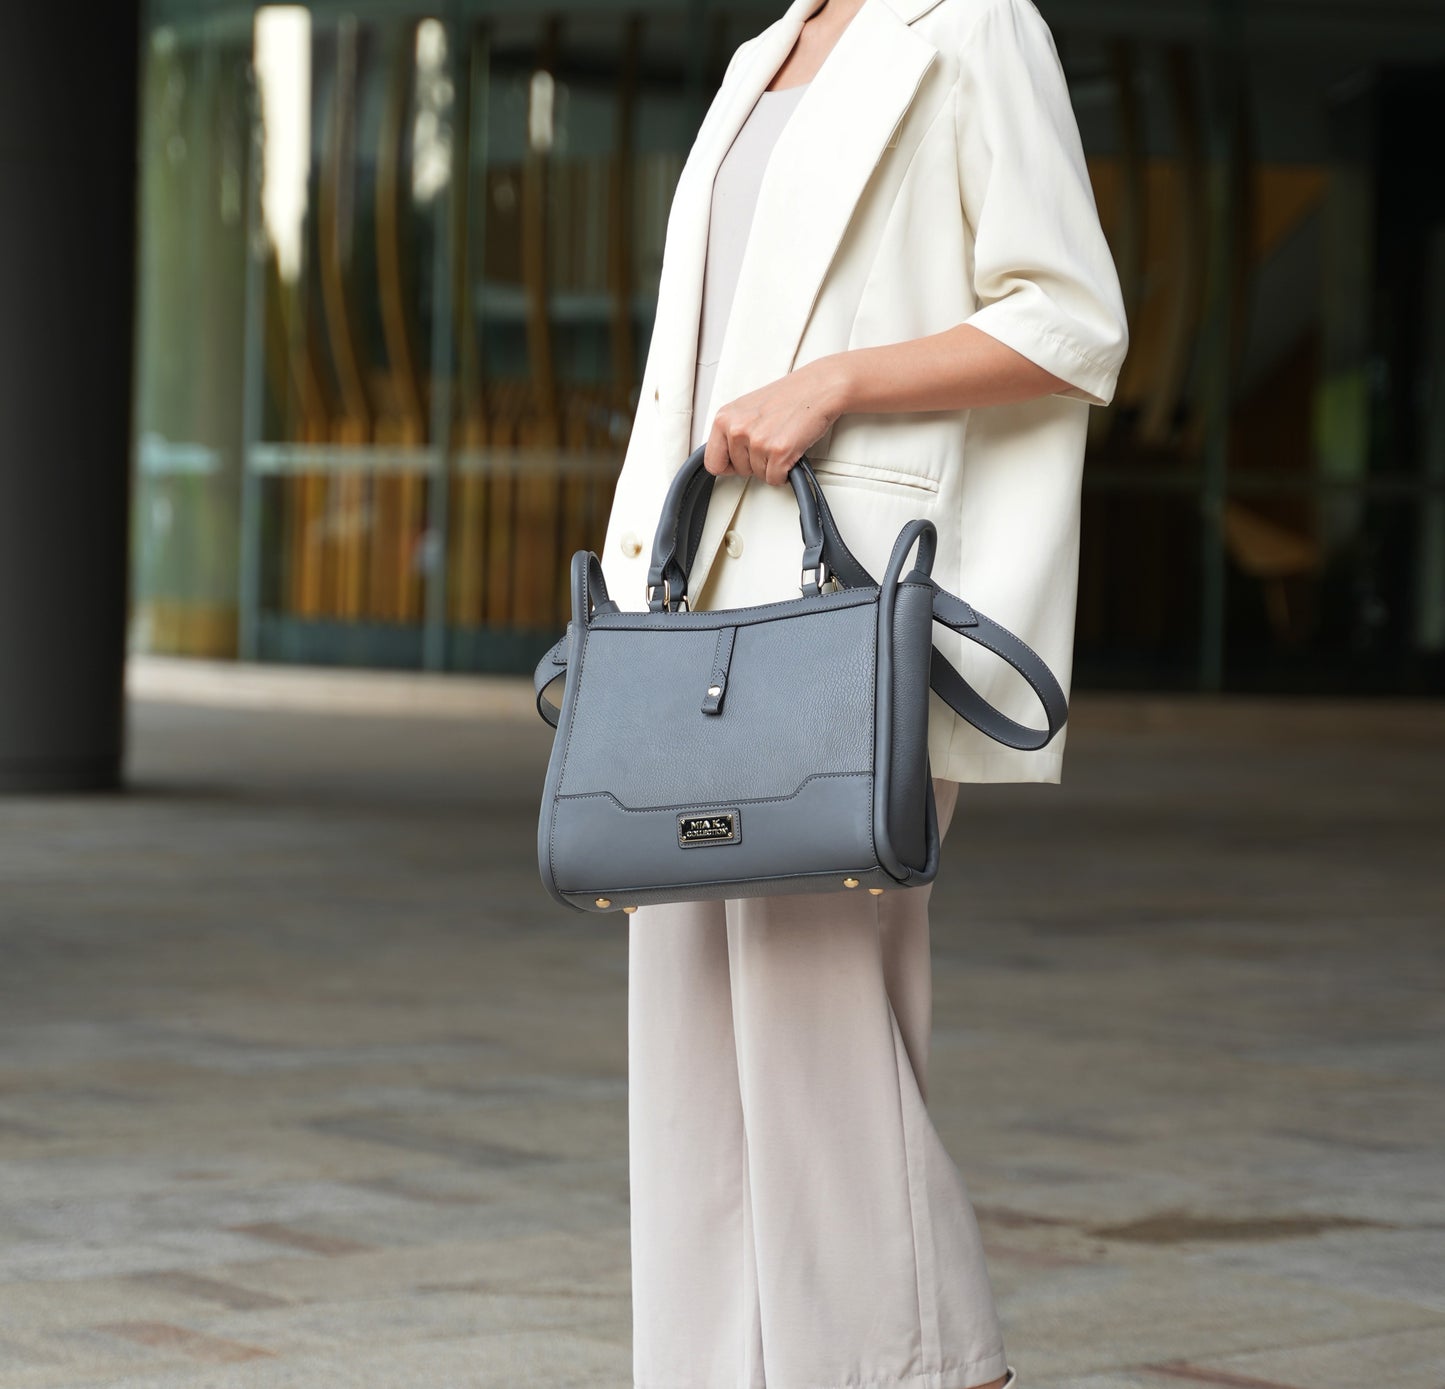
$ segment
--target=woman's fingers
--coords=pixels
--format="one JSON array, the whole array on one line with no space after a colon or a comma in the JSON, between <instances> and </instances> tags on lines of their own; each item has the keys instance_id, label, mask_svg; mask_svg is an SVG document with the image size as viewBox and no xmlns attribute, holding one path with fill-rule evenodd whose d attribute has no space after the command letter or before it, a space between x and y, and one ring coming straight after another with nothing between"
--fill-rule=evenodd
<instances>
[{"instance_id":1,"label":"woman's fingers","mask_svg":"<svg viewBox=\"0 0 1445 1389\"><path fill-rule=\"evenodd\" d=\"M733 474L755 477L769 485L778 486L785 484L789 472L803 450L780 439L774 422L757 418L757 411L747 408L749 397L720 408L714 419L704 459L704 467L715 475Z\"/></svg>"},{"instance_id":2,"label":"woman's fingers","mask_svg":"<svg viewBox=\"0 0 1445 1389\"><path fill-rule=\"evenodd\" d=\"M734 471L731 460L727 432L722 419L715 419L705 447L704 460L704 469L715 476L725 475Z\"/></svg>"},{"instance_id":3,"label":"woman's fingers","mask_svg":"<svg viewBox=\"0 0 1445 1389\"><path fill-rule=\"evenodd\" d=\"M796 461L789 462L785 457L779 457L770 461L767 472L767 480L770 485L781 486L786 482L791 468Z\"/></svg>"},{"instance_id":4,"label":"woman's fingers","mask_svg":"<svg viewBox=\"0 0 1445 1389\"><path fill-rule=\"evenodd\" d=\"M724 404L715 415L707 460L708 471L755 476L772 486L784 485L793 466L832 424L840 412L829 404L837 389L837 381L808 364L765 386Z\"/></svg>"}]
</instances>

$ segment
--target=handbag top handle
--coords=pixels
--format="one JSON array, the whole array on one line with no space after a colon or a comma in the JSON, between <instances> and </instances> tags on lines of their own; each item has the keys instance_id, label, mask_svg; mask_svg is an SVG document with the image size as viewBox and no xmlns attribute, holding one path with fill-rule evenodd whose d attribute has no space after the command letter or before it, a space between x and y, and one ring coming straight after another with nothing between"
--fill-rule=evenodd
<instances>
[{"instance_id":1,"label":"handbag top handle","mask_svg":"<svg viewBox=\"0 0 1445 1389\"><path fill-rule=\"evenodd\" d=\"M704 467L705 444L691 454L674 477L665 496L655 535L647 583L647 599L651 611L675 611L686 606L688 578L700 539L715 479ZM844 547L815 474L804 455L787 475L798 504L803 546L801 593L816 597L831 572L840 573L839 559L845 569L850 561L863 583L871 582Z\"/></svg>"}]
</instances>

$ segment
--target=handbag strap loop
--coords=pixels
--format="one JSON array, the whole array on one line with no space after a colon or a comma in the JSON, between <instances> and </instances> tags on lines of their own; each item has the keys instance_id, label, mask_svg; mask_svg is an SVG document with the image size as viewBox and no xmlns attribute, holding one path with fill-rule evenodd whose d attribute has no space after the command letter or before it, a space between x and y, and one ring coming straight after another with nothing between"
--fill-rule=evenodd
<instances>
[{"instance_id":1,"label":"handbag strap loop","mask_svg":"<svg viewBox=\"0 0 1445 1389\"><path fill-rule=\"evenodd\" d=\"M571 562L570 573L573 619L567 626L563 636L544 654L534 670L534 693L539 714L551 726L556 727L560 717L561 699L553 698L554 690L564 680L577 627L589 624L595 612L618 612L618 606L609 596L600 560L594 552L576 551Z\"/></svg>"}]
</instances>

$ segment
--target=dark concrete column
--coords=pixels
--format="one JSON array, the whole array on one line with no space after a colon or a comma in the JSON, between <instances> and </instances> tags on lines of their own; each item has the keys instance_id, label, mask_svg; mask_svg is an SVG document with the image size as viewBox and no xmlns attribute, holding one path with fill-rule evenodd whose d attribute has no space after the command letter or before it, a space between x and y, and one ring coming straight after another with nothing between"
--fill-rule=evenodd
<instances>
[{"instance_id":1,"label":"dark concrete column","mask_svg":"<svg viewBox=\"0 0 1445 1389\"><path fill-rule=\"evenodd\" d=\"M124 671L128 562L139 37L138 0L110 0L96 5L26 3L0 6L0 419L0 791L107 788L120 784L124 740Z\"/></svg>"}]
</instances>

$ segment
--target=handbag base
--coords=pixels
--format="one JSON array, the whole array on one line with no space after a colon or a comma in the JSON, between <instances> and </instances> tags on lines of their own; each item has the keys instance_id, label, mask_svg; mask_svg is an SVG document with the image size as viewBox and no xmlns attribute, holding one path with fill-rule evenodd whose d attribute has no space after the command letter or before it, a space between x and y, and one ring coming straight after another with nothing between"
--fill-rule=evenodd
<instances>
[{"instance_id":1,"label":"handbag base","mask_svg":"<svg viewBox=\"0 0 1445 1389\"><path fill-rule=\"evenodd\" d=\"M681 887L662 888L652 887L636 890L610 888L590 896L581 892L567 892L559 894L571 907L599 914L668 903L799 894L821 894L834 888L839 892L878 896L889 890L903 891L931 880L918 877L905 886L875 864L871 869L837 870L815 873L790 873L784 876L713 883L700 882Z\"/></svg>"}]
</instances>

